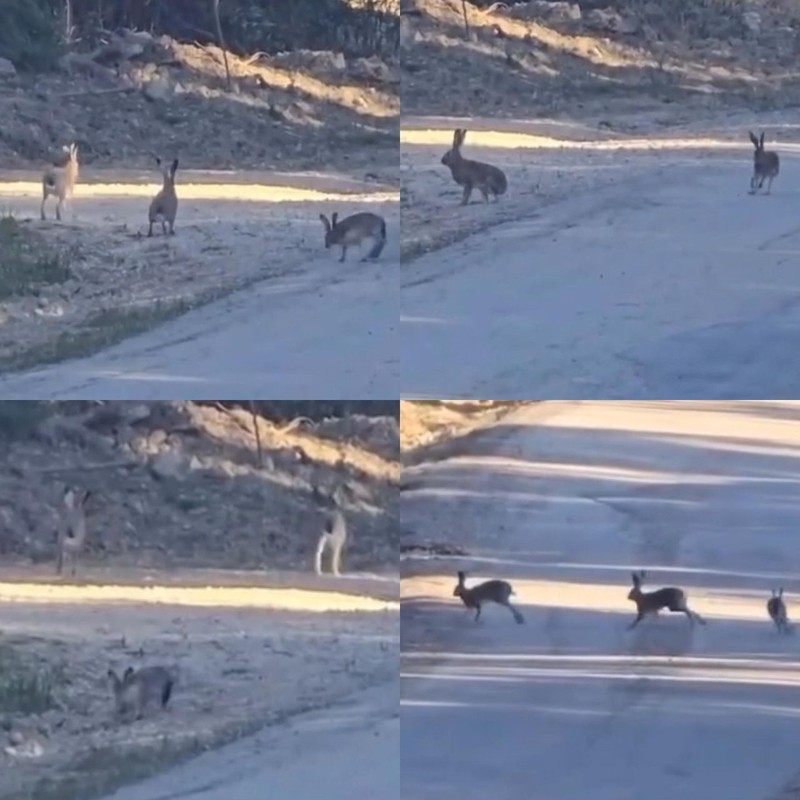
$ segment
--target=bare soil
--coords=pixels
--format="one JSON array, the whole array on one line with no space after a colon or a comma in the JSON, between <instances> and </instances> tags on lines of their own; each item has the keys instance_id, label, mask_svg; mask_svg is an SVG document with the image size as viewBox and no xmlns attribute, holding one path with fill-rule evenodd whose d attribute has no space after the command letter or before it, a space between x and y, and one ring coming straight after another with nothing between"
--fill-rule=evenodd
<instances>
[{"instance_id":1,"label":"bare soil","mask_svg":"<svg viewBox=\"0 0 800 800\"><path fill-rule=\"evenodd\" d=\"M87 564L92 566L185 567L308 571L324 516L313 489L328 495L344 480L349 496L344 509L352 536L347 559L348 570L394 571L398 537L397 486L400 470L397 420L352 417L348 427L335 420L286 431L259 417L264 466L259 469L251 415L188 402L160 403L107 402L81 414L50 413L51 406L14 400L4 405L15 411L3 424L24 433L5 443L6 458L0 466L0 552L6 565L54 564L58 503L65 482L93 491L88 510ZM30 435L24 435L28 416L41 412L46 417L32 420ZM393 438L395 450L392 455L387 444Z\"/></svg>"}]
</instances>

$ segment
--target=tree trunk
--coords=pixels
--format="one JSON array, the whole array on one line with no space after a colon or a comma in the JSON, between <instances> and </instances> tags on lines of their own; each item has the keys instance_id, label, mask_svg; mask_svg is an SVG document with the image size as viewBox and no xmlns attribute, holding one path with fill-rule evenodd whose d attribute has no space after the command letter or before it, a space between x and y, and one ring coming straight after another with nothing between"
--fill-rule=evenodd
<instances>
[{"instance_id":1,"label":"tree trunk","mask_svg":"<svg viewBox=\"0 0 800 800\"><path fill-rule=\"evenodd\" d=\"M213 6L215 21L217 36L219 45L222 50L226 76L226 84L229 92L231 89L231 83L229 67L227 56L227 51L222 31L219 9L220 4L220 0L213 0Z\"/></svg>"}]
</instances>

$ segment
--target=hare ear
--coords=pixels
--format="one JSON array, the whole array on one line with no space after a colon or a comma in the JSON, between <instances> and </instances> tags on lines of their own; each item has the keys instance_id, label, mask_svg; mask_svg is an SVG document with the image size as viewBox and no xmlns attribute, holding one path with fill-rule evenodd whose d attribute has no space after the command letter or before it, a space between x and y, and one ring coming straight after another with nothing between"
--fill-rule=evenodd
<instances>
[{"instance_id":1,"label":"hare ear","mask_svg":"<svg viewBox=\"0 0 800 800\"><path fill-rule=\"evenodd\" d=\"M331 230L331 226L329 221L325 215L320 213L319 217L325 228L326 232L328 232Z\"/></svg>"},{"instance_id":2,"label":"hare ear","mask_svg":"<svg viewBox=\"0 0 800 800\"><path fill-rule=\"evenodd\" d=\"M171 176L174 177L179 165L179 161L176 157L173 162L171 168Z\"/></svg>"},{"instance_id":3,"label":"hare ear","mask_svg":"<svg viewBox=\"0 0 800 800\"><path fill-rule=\"evenodd\" d=\"M331 216L331 222L333 227L335 228L337 224L338 214L338 212L334 212Z\"/></svg>"},{"instance_id":4,"label":"hare ear","mask_svg":"<svg viewBox=\"0 0 800 800\"><path fill-rule=\"evenodd\" d=\"M762 130L760 138L760 146L762 150L764 146L764 142L765 134Z\"/></svg>"},{"instance_id":5,"label":"hare ear","mask_svg":"<svg viewBox=\"0 0 800 800\"><path fill-rule=\"evenodd\" d=\"M634 572L631 573L632 577L632 581L634 586L638 585L640 581L639 576Z\"/></svg>"},{"instance_id":6,"label":"hare ear","mask_svg":"<svg viewBox=\"0 0 800 800\"><path fill-rule=\"evenodd\" d=\"M758 148L758 140L755 135L752 131L749 131L749 137L751 141L756 148Z\"/></svg>"},{"instance_id":7,"label":"hare ear","mask_svg":"<svg viewBox=\"0 0 800 800\"><path fill-rule=\"evenodd\" d=\"M465 140L467 129L462 129L461 132L460 143L463 144Z\"/></svg>"},{"instance_id":8,"label":"hare ear","mask_svg":"<svg viewBox=\"0 0 800 800\"><path fill-rule=\"evenodd\" d=\"M81 501L81 505L85 505L88 500L91 496L92 494L91 490L86 490L83 495Z\"/></svg>"},{"instance_id":9,"label":"hare ear","mask_svg":"<svg viewBox=\"0 0 800 800\"><path fill-rule=\"evenodd\" d=\"M783 587L780 587L778 592L778 596L782 598L784 590Z\"/></svg>"},{"instance_id":10,"label":"hare ear","mask_svg":"<svg viewBox=\"0 0 800 800\"><path fill-rule=\"evenodd\" d=\"M161 158L157 156L155 158L156 163L158 167L161 167Z\"/></svg>"}]
</instances>

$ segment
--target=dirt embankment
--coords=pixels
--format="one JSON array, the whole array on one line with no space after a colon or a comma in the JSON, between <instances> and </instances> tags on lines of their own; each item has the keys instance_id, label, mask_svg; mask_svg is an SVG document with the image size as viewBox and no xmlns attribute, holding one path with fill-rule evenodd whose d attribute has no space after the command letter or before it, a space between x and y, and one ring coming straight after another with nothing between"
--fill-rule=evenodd
<instances>
[{"instance_id":1,"label":"dirt embankment","mask_svg":"<svg viewBox=\"0 0 800 800\"><path fill-rule=\"evenodd\" d=\"M323 707L344 694L396 678L399 642L397 587L399 450L396 418L352 415L339 419L274 423L236 408L188 403L75 402L55 404L19 401L0 403L0 432L7 457L0 468L0 548L4 564L0 625L0 798L91 798L196 752L307 709ZM140 721L125 725L115 718L107 670L165 664L178 676L169 710L150 709ZM54 567L58 502L66 484L89 490L87 555L79 562L77 580L55 578ZM337 486L351 535L341 579L309 575L316 542Z\"/></svg>"}]
</instances>

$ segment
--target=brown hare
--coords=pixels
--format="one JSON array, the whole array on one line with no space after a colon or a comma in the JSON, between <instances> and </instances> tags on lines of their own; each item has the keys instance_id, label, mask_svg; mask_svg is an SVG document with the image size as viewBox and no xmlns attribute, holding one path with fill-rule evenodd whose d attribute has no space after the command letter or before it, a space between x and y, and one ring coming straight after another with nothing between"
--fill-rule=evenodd
<instances>
[{"instance_id":1,"label":"brown hare","mask_svg":"<svg viewBox=\"0 0 800 800\"><path fill-rule=\"evenodd\" d=\"M162 666L150 666L136 671L129 666L121 679L109 668L108 675L111 680L114 694L116 714L124 720L140 719L149 704L156 702L165 710L171 696L176 679L174 671Z\"/></svg>"},{"instance_id":2,"label":"brown hare","mask_svg":"<svg viewBox=\"0 0 800 800\"><path fill-rule=\"evenodd\" d=\"M492 579L479 584L471 588L465 586L466 572L458 571L458 583L453 592L453 596L460 597L466 609L476 609L475 621L479 620L481 613L481 608L484 603L491 602L504 606L509 610L518 624L523 624L524 616L511 604L510 599L515 593L510 583L502 580Z\"/></svg>"},{"instance_id":3,"label":"brown hare","mask_svg":"<svg viewBox=\"0 0 800 800\"><path fill-rule=\"evenodd\" d=\"M78 558L85 546L87 533L85 506L91 495L90 491L79 492L72 487L66 486L63 494L58 535L58 552L57 573L61 575L66 560L71 560L71 575L75 576Z\"/></svg>"},{"instance_id":4,"label":"brown hare","mask_svg":"<svg viewBox=\"0 0 800 800\"><path fill-rule=\"evenodd\" d=\"M754 172L750 184L750 194L755 194L763 185L766 179L768 182L766 194L770 194L773 180L778 175L780 166L778 153L771 151L765 151L764 146L764 132L757 139L754 133L750 130L749 137L755 148L754 155Z\"/></svg>"},{"instance_id":5,"label":"brown hare","mask_svg":"<svg viewBox=\"0 0 800 800\"><path fill-rule=\"evenodd\" d=\"M334 212L330 220L324 215L320 213L320 219L325 229L325 245L326 249L338 244L342 249L340 264L345 261L348 246L355 245L360 245L362 241L370 238L373 242L373 247L360 261L377 260L385 245L386 241L386 224L384 218L369 212L360 212L338 221L338 213Z\"/></svg>"},{"instance_id":6,"label":"brown hare","mask_svg":"<svg viewBox=\"0 0 800 800\"><path fill-rule=\"evenodd\" d=\"M168 168L164 166L160 158L156 158L157 164L162 171L163 181L162 187L151 202L148 214L149 224L148 237L152 236L153 224L160 218L163 233L167 234L167 223L169 227L169 233L174 236L174 225L177 213L178 199L175 188L175 176L179 162L176 158Z\"/></svg>"},{"instance_id":7,"label":"brown hare","mask_svg":"<svg viewBox=\"0 0 800 800\"><path fill-rule=\"evenodd\" d=\"M789 633L791 628L788 620L787 609L783 596L783 586L776 590L772 589L772 595L767 602L767 610L779 633Z\"/></svg>"},{"instance_id":8,"label":"brown hare","mask_svg":"<svg viewBox=\"0 0 800 800\"><path fill-rule=\"evenodd\" d=\"M632 573L633 586L628 595L628 599L636 603L637 609L637 616L628 627L630 629L637 625L647 615L658 615L659 611L665 608L672 612L680 612L685 614L693 625L696 621L702 624L706 623L700 616L688 608L686 594L682 589L675 587L662 588L652 592L642 592L641 585L646 576L644 570L637 573Z\"/></svg>"},{"instance_id":9,"label":"brown hare","mask_svg":"<svg viewBox=\"0 0 800 800\"><path fill-rule=\"evenodd\" d=\"M56 219L61 221L61 209L64 202L72 197L79 173L78 150L77 144L73 143L63 147L63 157L58 165L54 165L45 170L42 177L42 183L43 197L40 212L42 221L46 219L45 212L45 203L49 196L55 196L58 200L56 207Z\"/></svg>"},{"instance_id":10,"label":"brown hare","mask_svg":"<svg viewBox=\"0 0 800 800\"><path fill-rule=\"evenodd\" d=\"M460 148L464 141L467 132L466 129L455 129L452 148L444 154L440 162L449 168L455 182L463 187L461 206L467 204L473 189L478 189L488 204L490 194L496 199L507 190L507 180L503 171L494 166L480 162L464 159L460 152Z\"/></svg>"}]
</instances>

